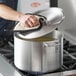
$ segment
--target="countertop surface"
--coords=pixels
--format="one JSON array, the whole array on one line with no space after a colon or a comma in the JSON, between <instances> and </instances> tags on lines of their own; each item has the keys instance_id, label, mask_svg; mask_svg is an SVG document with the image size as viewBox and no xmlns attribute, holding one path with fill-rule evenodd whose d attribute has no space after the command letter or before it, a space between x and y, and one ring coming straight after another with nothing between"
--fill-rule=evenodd
<instances>
[{"instance_id":1,"label":"countertop surface","mask_svg":"<svg viewBox=\"0 0 76 76\"><path fill-rule=\"evenodd\" d=\"M0 76L21 76L20 73L17 72L14 67L11 67L13 66L9 64L4 58L5 57L0 56Z\"/></svg>"},{"instance_id":2,"label":"countertop surface","mask_svg":"<svg viewBox=\"0 0 76 76\"><path fill-rule=\"evenodd\" d=\"M76 70L70 70L72 71L67 71L61 72L50 74L42 75L45 76L76 76Z\"/></svg>"}]
</instances>

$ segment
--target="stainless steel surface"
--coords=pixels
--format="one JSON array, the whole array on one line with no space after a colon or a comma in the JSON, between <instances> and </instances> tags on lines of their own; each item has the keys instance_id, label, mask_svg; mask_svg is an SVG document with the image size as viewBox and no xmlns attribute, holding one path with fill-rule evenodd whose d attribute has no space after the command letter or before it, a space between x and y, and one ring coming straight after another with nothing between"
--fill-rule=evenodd
<instances>
[{"instance_id":1,"label":"stainless steel surface","mask_svg":"<svg viewBox=\"0 0 76 76\"><path fill-rule=\"evenodd\" d=\"M42 15L43 16L47 18L46 22L48 26L54 25L55 26L57 24L62 23L60 22L64 19L63 10L60 8L56 7L52 7L50 8L36 12L36 14Z\"/></svg>"},{"instance_id":2,"label":"stainless steel surface","mask_svg":"<svg viewBox=\"0 0 76 76\"><path fill-rule=\"evenodd\" d=\"M0 58L0 76L20 76L22 75L18 72L17 71L14 67L12 67L1 55Z\"/></svg>"},{"instance_id":3,"label":"stainless steel surface","mask_svg":"<svg viewBox=\"0 0 76 76\"><path fill-rule=\"evenodd\" d=\"M76 44L76 0L58 0L58 7L62 8L64 11L65 18L63 22L59 28L59 30L63 31L64 35L64 37L68 40L73 44Z\"/></svg>"},{"instance_id":4,"label":"stainless steel surface","mask_svg":"<svg viewBox=\"0 0 76 76\"><path fill-rule=\"evenodd\" d=\"M31 64L32 69L30 70L35 71L43 71L42 66L43 68L42 57L43 44L42 42L32 42L32 46L31 44L32 48L31 52L32 50L31 54L32 53L31 57L32 61L32 66Z\"/></svg>"},{"instance_id":5,"label":"stainless steel surface","mask_svg":"<svg viewBox=\"0 0 76 76\"><path fill-rule=\"evenodd\" d=\"M64 50L64 55L63 56L64 58L63 58L63 64L61 68L55 71L52 72L50 72L50 74L48 73L50 75L50 74L53 74L58 72L61 72L61 71L72 70L76 69L76 60L75 60L75 57L76 57L76 45L73 45L66 40L64 40L64 48L66 50L66 54ZM15 68L13 63L14 63L14 60L13 59L14 59L14 55L13 55L13 49L11 48L12 47L7 44L7 43L4 43L6 45L3 47L3 49L0 48L0 54L3 57L3 59L6 59L8 63L10 63L10 65L13 65L13 66L11 66L12 68L14 67L14 69L15 69L20 72L19 73L21 73L21 75L26 75L26 71L25 72L20 71L19 69L16 69L16 67ZM38 57L38 56L35 56L35 57ZM39 59L40 57L38 58ZM57 37L57 36L55 35ZM35 53L37 55L37 54ZM35 61L34 62L35 63ZM38 64L40 64L38 63ZM38 46L39 47L39 46ZM37 52L37 51L36 51ZM33 54L34 55L34 54ZM2 66L3 67L3 66ZM1 68L0 68L1 69ZM3 69L3 68L2 68ZM36 68L35 68L36 69ZM37 73L36 73L37 74ZM32 75L31 76L32 76Z\"/></svg>"},{"instance_id":6,"label":"stainless steel surface","mask_svg":"<svg viewBox=\"0 0 76 76\"><path fill-rule=\"evenodd\" d=\"M43 37L44 39L43 39L42 40L40 39L40 42L39 41L35 41L35 40L27 40L22 38L22 39L19 36L17 36L17 34L14 36L14 44L16 45L14 46L14 64L16 65L17 68L21 69L21 70L24 70L24 71L35 71L35 72L48 72L48 71L53 71L59 69L63 65L63 36L61 32L55 30L54 32L51 33L51 34L48 34L48 39L46 39L46 36L45 37ZM51 40L53 36L53 40ZM46 39L46 41L43 40ZM48 40L50 38L50 40Z\"/></svg>"},{"instance_id":7,"label":"stainless steel surface","mask_svg":"<svg viewBox=\"0 0 76 76\"><path fill-rule=\"evenodd\" d=\"M71 76L75 75L76 76L76 70L69 70L71 71L67 71L56 73L43 75L44 76Z\"/></svg>"},{"instance_id":8,"label":"stainless steel surface","mask_svg":"<svg viewBox=\"0 0 76 76\"><path fill-rule=\"evenodd\" d=\"M51 70L55 70L56 68L60 68L63 64L63 34L62 36L61 32L55 30L53 33L53 37L57 40L51 41L43 42L44 46L44 51L42 52L47 54L44 54L43 59L43 70L46 71L47 69L47 71ZM45 67L44 68L44 66L45 66Z\"/></svg>"},{"instance_id":9,"label":"stainless steel surface","mask_svg":"<svg viewBox=\"0 0 76 76\"><path fill-rule=\"evenodd\" d=\"M14 62L16 66L17 67L21 69L26 70L26 71L31 69L31 64L30 66L31 62L31 42L29 41L25 41L19 38L18 39L15 35L14 42Z\"/></svg>"},{"instance_id":10,"label":"stainless steel surface","mask_svg":"<svg viewBox=\"0 0 76 76\"><path fill-rule=\"evenodd\" d=\"M42 26L42 28L34 32L31 32L27 34L27 33L24 34L18 33L21 38L26 39L24 38L29 39L40 37L45 35L55 30L62 21L63 21L64 17L63 12L61 8L57 8L53 7L55 8L49 8L45 10L43 10L37 13L38 14L43 16L46 17L46 24Z\"/></svg>"}]
</instances>

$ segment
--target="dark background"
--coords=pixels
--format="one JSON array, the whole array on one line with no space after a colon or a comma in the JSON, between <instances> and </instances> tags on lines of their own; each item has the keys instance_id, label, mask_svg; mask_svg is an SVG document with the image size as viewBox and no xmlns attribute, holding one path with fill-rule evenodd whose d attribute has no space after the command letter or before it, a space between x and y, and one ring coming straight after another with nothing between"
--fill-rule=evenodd
<instances>
[{"instance_id":1,"label":"dark background","mask_svg":"<svg viewBox=\"0 0 76 76\"><path fill-rule=\"evenodd\" d=\"M50 7L58 7L58 0L50 0Z\"/></svg>"}]
</instances>

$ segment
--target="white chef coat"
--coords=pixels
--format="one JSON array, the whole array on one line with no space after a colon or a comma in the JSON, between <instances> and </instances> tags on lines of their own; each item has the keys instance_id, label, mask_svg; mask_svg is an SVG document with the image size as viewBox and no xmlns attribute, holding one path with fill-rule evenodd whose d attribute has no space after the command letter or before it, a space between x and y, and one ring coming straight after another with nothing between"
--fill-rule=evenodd
<instances>
[{"instance_id":1,"label":"white chef coat","mask_svg":"<svg viewBox=\"0 0 76 76\"><path fill-rule=\"evenodd\" d=\"M49 3L50 5L49 0L18 0L18 7L17 8L19 9L16 9L20 12L25 13L23 14L27 13L31 13L41 10L49 8L50 7Z\"/></svg>"}]
</instances>

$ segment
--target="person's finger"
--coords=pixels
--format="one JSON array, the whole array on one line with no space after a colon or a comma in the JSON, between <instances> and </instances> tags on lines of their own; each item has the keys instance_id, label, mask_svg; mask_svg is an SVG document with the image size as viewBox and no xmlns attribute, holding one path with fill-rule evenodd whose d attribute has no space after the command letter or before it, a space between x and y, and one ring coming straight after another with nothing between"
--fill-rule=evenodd
<instances>
[{"instance_id":1,"label":"person's finger","mask_svg":"<svg viewBox=\"0 0 76 76\"><path fill-rule=\"evenodd\" d=\"M30 27L33 27L34 25L34 23L28 18L27 22Z\"/></svg>"},{"instance_id":2,"label":"person's finger","mask_svg":"<svg viewBox=\"0 0 76 76\"><path fill-rule=\"evenodd\" d=\"M39 23L39 21L37 17L33 15L26 15L28 16L23 16L21 19L21 23L23 23L23 26L26 27L30 27L30 28L38 25Z\"/></svg>"},{"instance_id":3,"label":"person's finger","mask_svg":"<svg viewBox=\"0 0 76 76\"><path fill-rule=\"evenodd\" d=\"M31 17L30 15L30 19L33 21L38 21L38 18L36 16L32 15Z\"/></svg>"},{"instance_id":4,"label":"person's finger","mask_svg":"<svg viewBox=\"0 0 76 76\"><path fill-rule=\"evenodd\" d=\"M29 19L31 22L32 20L33 26L37 26L39 24L39 20L34 16L31 16Z\"/></svg>"},{"instance_id":5,"label":"person's finger","mask_svg":"<svg viewBox=\"0 0 76 76\"><path fill-rule=\"evenodd\" d=\"M29 21L25 21L24 27L30 27L29 23L27 22Z\"/></svg>"}]
</instances>

